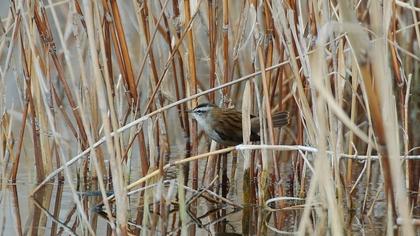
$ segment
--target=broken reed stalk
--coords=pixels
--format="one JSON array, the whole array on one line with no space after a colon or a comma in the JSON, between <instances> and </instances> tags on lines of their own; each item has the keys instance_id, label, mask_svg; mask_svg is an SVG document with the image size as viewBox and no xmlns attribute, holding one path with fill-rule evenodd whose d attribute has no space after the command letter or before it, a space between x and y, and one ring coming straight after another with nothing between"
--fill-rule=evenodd
<instances>
[{"instance_id":1,"label":"broken reed stalk","mask_svg":"<svg viewBox=\"0 0 420 236\"><path fill-rule=\"evenodd\" d=\"M251 165L252 159L250 150L246 150L241 152L244 158L243 175L242 196L244 208L242 220L242 233L245 235L251 235L252 233L251 227L252 223L251 221L252 217L252 208L250 207L254 202L252 201L253 185L253 180L251 177L251 172L254 172L254 169L251 169ZM244 145L248 145L250 143L251 125L250 119L251 111L251 106L252 102L251 97L251 85L250 81L247 81L244 90L242 101L242 117L243 141Z\"/></svg>"}]
</instances>

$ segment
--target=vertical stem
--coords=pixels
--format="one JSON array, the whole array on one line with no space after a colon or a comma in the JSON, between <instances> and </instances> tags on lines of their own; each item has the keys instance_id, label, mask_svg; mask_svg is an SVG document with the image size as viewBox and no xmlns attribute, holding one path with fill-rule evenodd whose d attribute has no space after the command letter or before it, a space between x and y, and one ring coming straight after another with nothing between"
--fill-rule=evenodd
<instances>
[{"instance_id":1,"label":"vertical stem","mask_svg":"<svg viewBox=\"0 0 420 236\"><path fill-rule=\"evenodd\" d=\"M229 11L228 4L229 0L223 0L223 24L222 28L223 36L223 82L226 83L229 81L229 36L228 38L229 30L229 16L228 18ZM223 89L224 103L228 104L228 100L226 100L227 97L229 93L229 88L227 87Z\"/></svg>"},{"instance_id":2,"label":"vertical stem","mask_svg":"<svg viewBox=\"0 0 420 236\"><path fill-rule=\"evenodd\" d=\"M42 149L40 139L40 134L39 129L37 126L37 117L35 105L32 95L31 86L31 82L28 83L29 88L28 90L28 94L30 109L30 116L32 127L32 133L34 145L34 153L36 169L37 177L37 181L38 183L42 182L45 177L44 168L42 157L42 153L41 151Z\"/></svg>"},{"instance_id":3,"label":"vertical stem","mask_svg":"<svg viewBox=\"0 0 420 236\"><path fill-rule=\"evenodd\" d=\"M358 79L357 74L357 62L353 62L352 67L352 91L351 112L351 118L352 122L355 122L357 111L356 101L357 97ZM351 185L352 181L352 174L353 170L352 169L353 161L350 157L347 162L347 178L346 183ZM349 136L348 149L348 154L351 155L353 154L353 150L354 136L353 132L350 130Z\"/></svg>"},{"instance_id":4,"label":"vertical stem","mask_svg":"<svg viewBox=\"0 0 420 236\"><path fill-rule=\"evenodd\" d=\"M191 82L190 86L191 86L190 90L192 94L197 94L197 86L196 67L195 56L194 43L194 39L192 30L192 26L187 32L188 46L188 50L189 70L191 77ZM197 125L194 120L191 125L191 130L190 128L191 135L189 136L193 139L192 146L192 153L195 154L197 153L198 144L197 135ZM193 161L192 181L192 185L193 189L198 189L198 160ZM187 25L191 18L190 4L190 0L184 0L185 24ZM197 210L197 201L193 201L191 209L192 213L195 214ZM189 235L195 236L195 230L196 226L192 225ZM197 104L197 99L192 100L192 105L194 108ZM185 178L189 178L186 175Z\"/></svg>"},{"instance_id":5,"label":"vertical stem","mask_svg":"<svg viewBox=\"0 0 420 236\"><path fill-rule=\"evenodd\" d=\"M215 62L216 47L215 32L215 28L214 11L213 0L208 0L208 9L209 39L209 43L210 67L209 82L211 89L215 86L216 60ZM209 98L210 102L213 103L215 102L215 93L210 93Z\"/></svg>"},{"instance_id":6,"label":"vertical stem","mask_svg":"<svg viewBox=\"0 0 420 236\"><path fill-rule=\"evenodd\" d=\"M125 71L127 76L126 81L128 85L131 97L133 99L134 103L137 102L138 98L135 79L134 78L133 71L131 63L131 60L129 56L129 50L126 42L124 30L121 19L119 11L119 9L117 1L111 0L110 0L112 11L112 13L114 18L115 30L116 28L119 44L124 61Z\"/></svg>"}]
</instances>

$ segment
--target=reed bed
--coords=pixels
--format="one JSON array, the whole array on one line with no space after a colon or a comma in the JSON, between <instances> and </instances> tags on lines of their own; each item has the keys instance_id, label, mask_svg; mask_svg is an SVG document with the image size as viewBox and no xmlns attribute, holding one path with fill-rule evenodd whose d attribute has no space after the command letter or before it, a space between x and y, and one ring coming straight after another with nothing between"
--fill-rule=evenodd
<instances>
[{"instance_id":1,"label":"reed bed","mask_svg":"<svg viewBox=\"0 0 420 236\"><path fill-rule=\"evenodd\" d=\"M225 235L231 233L247 235L307 234L326 235L342 235L362 233L415 235L420 232L420 132L417 125L419 115L420 53L420 4L416 1L365 1L259 0L239 1L217 0L97 1L81 0L12 1L1 3L0 46L0 167L1 171L0 220L1 233L21 235L104 235ZM230 147L220 145L208 138L186 111L204 102L208 102L242 111L243 144ZM250 143L250 114L259 115L261 124L259 143ZM282 129L275 129L270 115L277 111L289 111L290 123Z\"/></svg>"}]
</instances>

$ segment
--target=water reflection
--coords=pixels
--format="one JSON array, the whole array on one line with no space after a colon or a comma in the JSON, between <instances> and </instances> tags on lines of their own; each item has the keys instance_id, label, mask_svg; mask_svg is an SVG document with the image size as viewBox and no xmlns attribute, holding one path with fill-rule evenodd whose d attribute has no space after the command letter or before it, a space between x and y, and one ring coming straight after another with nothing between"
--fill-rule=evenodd
<instances>
[{"instance_id":1,"label":"water reflection","mask_svg":"<svg viewBox=\"0 0 420 236\"><path fill-rule=\"evenodd\" d=\"M279 199L272 199L263 207L253 204L242 204L242 179L238 178L242 173L235 177L230 176L227 196L223 198L219 191L223 188L217 185L223 183L216 178L208 185L196 190L179 183L177 176L179 169L175 168L169 170L163 180L157 179L130 193L129 198L129 210L127 214L129 221L129 233L136 235L144 231L159 235L170 235L179 234L182 226L179 221L182 211L178 197L178 189L182 188L185 192L185 216L187 220L186 225L196 227L198 232L211 235L254 235L258 234L263 235L291 234L298 231L303 212L304 202L295 200L281 203ZM29 199L29 193L33 186L23 182L7 185L2 191L0 202L2 211L0 220L3 235L89 235L89 229L82 219L75 203L69 187L60 180L56 183L47 185ZM355 189L350 200L345 200L340 207L344 214L348 234L359 232L366 234L380 234L385 232L385 211L386 207L382 190L382 181L379 177L376 181L370 179L369 184L360 183ZM84 182L80 180L77 184L77 197L82 204L83 211L87 217L89 226L95 234L102 235L116 234L115 230L110 226L109 222L116 221L106 214L102 205L102 196L99 191L97 181ZM329 211L320 204L312 204L309 219L312 225L325 224L326 233L329 227L328 220L319 218L319 211ZM285 181L284 192L297 192L301 188L292 185L290 181ZM108 181L107 195L113 194L112 187ZM114 203L111 202L111 217L115 217ZM142 226L147 224L148 228Z\"/></svg>"},{"instance_id":2,"label":"water reflection","mask_svg":"<svg viewBox=\"0 0 420 236\"><path fill-rule=\"evenodd\" d=\"M12 225L16 227L11 227L15 234L18 235L22 235L22 225L19 203L18 194L16 185L10 185L6 188L9 190L11 198L11 216L10 218L13 223ZM5 201L5 194L2 194L3 196L0 201L3 202ZM1 221L5 223L5 220L1 219L3 220ZM1 207L3 208L1 209L7 209L5 208Z\"/></svg>"}]
</instances>

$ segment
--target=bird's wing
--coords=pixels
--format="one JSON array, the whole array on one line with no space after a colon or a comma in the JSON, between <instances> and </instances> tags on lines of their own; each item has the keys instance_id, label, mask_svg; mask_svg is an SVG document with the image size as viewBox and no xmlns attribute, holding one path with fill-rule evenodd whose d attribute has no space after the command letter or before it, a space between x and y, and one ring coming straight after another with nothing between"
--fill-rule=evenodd
<instances>
[{"instance_id":1,"label":"bird's wing","mask_svg":"<svg viewBox=\"0 0 420 236\"><path fill-rule=\"evenodd\" d=\"M234 110L229 109L222 113L221 116L225 116L221 119L217 120L215 125L214 126L215 132L219 135L221 139L226 140L228 140L235 143L242 143L242 120L241 113Z\"/></svg>"}]
</instances>

